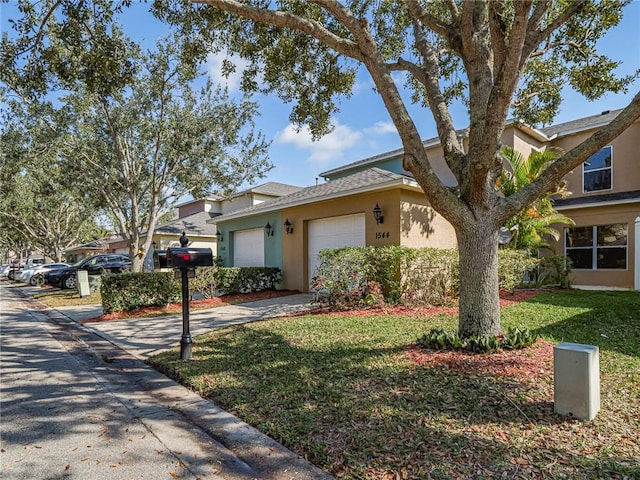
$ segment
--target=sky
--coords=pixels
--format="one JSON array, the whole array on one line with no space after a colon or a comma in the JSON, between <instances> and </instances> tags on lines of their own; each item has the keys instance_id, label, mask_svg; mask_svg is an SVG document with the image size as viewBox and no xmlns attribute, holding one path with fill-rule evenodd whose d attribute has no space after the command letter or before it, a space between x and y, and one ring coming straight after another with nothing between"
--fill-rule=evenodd
<instances>
[{"instance_id":1,"label":"sky","mask_svg":"<svg viewBox=\"0 0 640 480\"><path fill-rule=\"evenodd\" d=\"M301 186L309 186L323 181L319 174L336 167L396 149L401 147L400 139L380 98L373 90L373 84L366 71L362 70L357 76L355 88L351 97L339 99L339 112L332 120L335 130L318 141L313 142L307 129L297 131L288 119L292 106L285 104L275 95L253 97L260 105L261 116L256 119L256 124L270 143L269 156L274 168L256 184L272 181ZM640 68L640 0L634 0L626 9L622 22L602 39L599 51L623 63L616 72L620 75L628 75ZM563 102L554 123L560 123L626 106L640 87L638 79L629 89L627 94L609 94L596 101L590 102L566 87L563 93ZM135 2L122 19L124 30L131 37L150 47L167 32L167 27L156 20L148 11L148 5ZM430 111L416 106L409 107L423 139L434 138L437 134ZM228 78L221 77L219 66L223 58L210 56L206 66L208 74L218 83L226 84L232 94L239 95L239 74ZM8 28L7 20L16 10L13 2L0 4L2 32ZM456 128L468 127L468 119L464 108L457 106L452 111Z\"/></svg>"}]
</instances>

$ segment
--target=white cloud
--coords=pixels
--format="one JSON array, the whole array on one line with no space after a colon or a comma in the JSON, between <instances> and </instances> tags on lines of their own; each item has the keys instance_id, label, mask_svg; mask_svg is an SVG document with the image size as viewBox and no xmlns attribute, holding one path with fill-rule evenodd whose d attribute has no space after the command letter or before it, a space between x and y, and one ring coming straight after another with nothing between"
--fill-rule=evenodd
<instances>
[{"instance_id":1,"label":"white cloud","mask_svg":"<svg viewBox=\"0 0 640 480\"><path fill-rule=\"evenodd\" d=\"M376 122L373 126L364 128L360 130L355 130L348 126L340 124L335 118L332 122L334 130L317 141L313 141L311 133L306 126L298 131L294 125L290 124L275 135L274 142L281 145L290 145L300 150L310 152L307 161L313 164L323 166L344 160L350 154L358 155L366 144L366 150L377 144L378 136L398 133L392 122Z\"/></svg>"},{"instance_id":2,"label":"white cloud","mask_svg":"<svg viewBox=\"0 0 640 480\"><path fill-rule=\"evenodd\" d=\"M324 165L336 160L342 159L345 151L353 147L363 140L364 133L353 129L334 120L333 122L334 128L332 132L322 137L322 138L314 142L307 126L298 131L291 124L276 134L275 138L275 142L279 144L289 144L299 149L310 151L308 161L317 164Z\"/></svg>"},{"instance_id":3,"label":"white cloud","mask_svg":"<svg viewBox=\"0 0 640 480\"><path fill-rule=\"evenodd\" d=\"M215 84L227 85L229 92L235 92L240 90L242 74L248 65L247 61L235 55L223 51L218 53L212 53L208 54L206 63L207 67L207 74L211 77ZM222 68L223 62L225 59L234 63L236 67L234 72L227 77L223 76Z\"/></svg>"},{"instance_id":4,"label":"white cloud","mask_svg":"<svg viewBox=\"0 0 640 480\"><path fill-rule=\"evenodd\" d=\"M368 135L372 134L375 135L393 134L397 133L397 129L393 123L389 121L385 122L380 121L377 122L371 127L364 129L364 132Z\"/></svg>"}]
</instances>

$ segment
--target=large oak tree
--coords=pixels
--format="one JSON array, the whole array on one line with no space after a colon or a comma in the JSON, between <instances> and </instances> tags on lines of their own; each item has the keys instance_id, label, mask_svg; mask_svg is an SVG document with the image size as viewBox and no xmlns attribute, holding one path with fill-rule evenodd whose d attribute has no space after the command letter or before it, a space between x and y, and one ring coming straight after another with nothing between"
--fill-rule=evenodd
<instances>
[{"instance_id":1,"label":"large oak tree","mask_svg":"<svg viewBox=\"0 0 640 480\"><path fill-rule=\"evenodd\" d=\"M520 0L516 1L402 0L301 1L225 0L155 0L156 15L181 27L187 54L197 56L213 49L225 48L249 61L242 83L247 90L271 91L288 101L295 101L291 118L300 124L308 124L318 137L328 130L330 115L337 109L334 98L352 90L356 69L364 65L400 135L404 151L404 167L414 175L432 206L453 225L457 234L460 262L460 336L498 334L500 323L497 267L498 231L505 222L544 193L556 190L561 178L618 135L640 116L640 93L629 104L608 126L555 160L534 182L506 197L496 189L496 180L502 172L501 139L509 114L534 125L551 122L560 104L562 86L568 84L591 100L607 92L625 90L635 77L616 78L613 71L619 64L597 53L596 44L605 32L619 22L625 0ZM396 78L400 72L406 75L414 97L434 119L448 166L457 178L457 188L447 188L436 175L416 126L421 120L420 114L411 117ZM462 99L468 107L468 135L464 140L454 124L449 105L455 98Z\"/></svg>"},{"instance_id":2,"label":"large oak tree","mask_svg":"<svg viewBox=\"0 0 640 480\"><path fill-rule=\"evenodd\" d=\"M196 198L211 193L227 193L262 176L271 166L267 158L268 144L254 126L253 117L258 114L257 105L246 97L236 101L223 89L204 81L196 65L177 56L175 38L166 38L158 43L155 50L145 53L121 31L117 16L129 2L59 0L36 3L21 0L17 5L22 16L15 20L13 36L4 35L2 43L2 87L18 102L33 103L46 94L56 96L56 102L68 115L55 128L64 133L57 145L60 168L68 173L66 183L68 191L81 192L105 209L119 235L127 242L134 272L141 269L143 255L151 246L153 232L160 218L181 200L190 195ZM71 211L73 204L62 210Z\"/></svg>"}]
</instances>

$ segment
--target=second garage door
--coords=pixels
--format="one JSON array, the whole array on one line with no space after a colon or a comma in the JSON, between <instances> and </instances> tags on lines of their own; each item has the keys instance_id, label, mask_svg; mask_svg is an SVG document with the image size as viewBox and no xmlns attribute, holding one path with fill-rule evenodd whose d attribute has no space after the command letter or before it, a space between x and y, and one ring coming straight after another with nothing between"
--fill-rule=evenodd
<instances>
[{"instance_id":1,"label":"second garage door","mask_svg":"<svg viewBox=\"0 0 640 480\"><path fill-rule=\"evenodd\" d=\"M309 282L315 274L318 264L318 255L321 250L329 248L356 247L365 246L365 217L363 213L361 214L348 215L308 221L308 262Z\"/></svg>"},{"instance_id":2,"label":"second garage door","mask_svg":"<svg viewBox=\"0 0 640 480\"><path fill-rule=\"evenodd\" d=\"M233 263L235 267L262 267L265 265L264 260L264 228L252 229L234 232L233 237Z\"/></svg>"}]
</instances>

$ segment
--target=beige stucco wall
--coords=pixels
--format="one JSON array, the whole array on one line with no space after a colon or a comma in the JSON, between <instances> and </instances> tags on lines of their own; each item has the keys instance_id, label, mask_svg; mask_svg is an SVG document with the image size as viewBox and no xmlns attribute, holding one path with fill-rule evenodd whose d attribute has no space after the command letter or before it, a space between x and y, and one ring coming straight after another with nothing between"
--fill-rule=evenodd
<instances>
[{"instance_id":1,"label":"beige stucco wall","mask_svg":"<svg viewBox=\"0 0 640 480\"><path fill-rule=\"evenodd\" d=\"M400 205L400 245L415 248L429 247L438 248L457 248L457 242L454 227L430 206L424 194L416 192L402 191Z\"/></svg>"},{"instance_id":2,"label":"beige stucco wall","mask_svg":"<svg viewBox=\"0 0 640 480\"><path fill-rule=\"evenodd\" d=\"M640 189L640 169L639 165L640 137L640 123L636 122L609 144L613 147L613 190L583 193L582 164L565 177L568 183L568 190L572 193L571 198L583 197L616 192L634 191ZM566 152L589 137L594 131L588 131L554 140L552 144Z\"/></svg>"},{"instance_id":3,"label":"beige stucco wall","mask_svg":"<svg viewBox=\"0 0 640 480\"><path fill-rule=\"evenodd\" d=\"M571 280L574 285L583 285L606 286L629 288L633 288L634 284L635 234L635 220L640 214L640 203L632 203L614 206L593 207L578 209L564 209L559 212L575 220L577 227L626 223L628 227L627 256L627 270L574 270L571 274ZM564 234L561 239L553 245L558 254L564 254ZM559 231L563 231L563 227L559 227Z\"/></svg>"},{"instance_id":4,"label":"beige stucco wall","mask_svg":"<svg viewBox=\"0 0 640 480\"><path fill-rule=\"evenodd\" d=\"M282 266L283 278L282 285L284 289L307 291L309 282L308 263L308 222L312 220L361 213L365 214L365 241L368 246L403 245L414 247L428 246L442 248L451 248L457 246L452 226L431 209L422 193L399 188L389 190L358 194L282 210L283 223L287 218L294 228L293 235L282 234ZM384 223L376 224L373 214L373 210L377 203L383 209ZM423 214L428 218L430 227L428 232L423 232L417 222Z\"/></svg>"}]
</instances>

